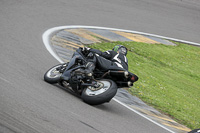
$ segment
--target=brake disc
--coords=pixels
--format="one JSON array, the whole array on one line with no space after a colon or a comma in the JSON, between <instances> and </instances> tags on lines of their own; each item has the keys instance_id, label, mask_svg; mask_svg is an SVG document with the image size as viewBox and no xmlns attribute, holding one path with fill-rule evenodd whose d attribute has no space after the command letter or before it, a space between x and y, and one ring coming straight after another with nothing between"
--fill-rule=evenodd
<instances>
[{"instance_id":1,"label":"brake disc","mask_svg":"<svg viewBox=\"0 0 200 133\"><path fill-rule=\"evenodd\" d=\"M104 84L100 82L97 82L97 85L93 86L90 86L87 88L93 91L96 91L102 89L104 86Z\"/></svg>"}]
</instances>

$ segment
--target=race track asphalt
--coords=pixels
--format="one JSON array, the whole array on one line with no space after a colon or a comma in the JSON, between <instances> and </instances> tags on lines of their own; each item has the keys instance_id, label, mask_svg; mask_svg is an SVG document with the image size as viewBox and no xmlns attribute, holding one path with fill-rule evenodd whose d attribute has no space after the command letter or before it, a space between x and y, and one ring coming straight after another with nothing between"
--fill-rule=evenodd
<instances>
[{"instance_id":1,"label":"race track asphalt","mask_svg":"<svg viewBox=\"0 0 200 133\"><path fill-rule=\"evenodd\" d=\"M200 2L197 0L112 0L105 1L101 0L72 0L74 1L59 0L55 1L51 0L46 1L34 0L35 1L27 0L1 0L0 3L0 91L0 132L11 133L19 132L38 133L45 133L88 132L95 133L93 132L119 133L126 132L137 133L139 132L144 133L148 132L153 133L167 133L168 131L150 122L122 106L114 101L111 101L110 103L97 106L91 106L83 103L81 99L56 86L48 84L43 81L43 74L52 66L58 64L58 61L51 56L43 44L42 39L43 32L50 28L65 25L87 25L108 27L132 30L156 34L200 43L199 33L200 29L199 23L200 21Z\"/></svg>"}]
</instances>

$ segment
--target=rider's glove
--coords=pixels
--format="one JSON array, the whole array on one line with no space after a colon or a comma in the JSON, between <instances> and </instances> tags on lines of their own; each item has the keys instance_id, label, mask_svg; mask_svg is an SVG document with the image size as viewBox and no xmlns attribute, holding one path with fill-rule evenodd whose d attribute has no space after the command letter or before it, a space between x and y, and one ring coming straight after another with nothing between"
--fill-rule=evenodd
<instances>
[{"instance_id":1,"label":"rider's glove","mask_svg":"<svg viewBox=\"0 0 200 133\"><path fill-rule=\"evenodd\" d=\"M87 52L91 49L87 47L83 47L82 50L83 52Z\"/></svg>"}]
</instances>

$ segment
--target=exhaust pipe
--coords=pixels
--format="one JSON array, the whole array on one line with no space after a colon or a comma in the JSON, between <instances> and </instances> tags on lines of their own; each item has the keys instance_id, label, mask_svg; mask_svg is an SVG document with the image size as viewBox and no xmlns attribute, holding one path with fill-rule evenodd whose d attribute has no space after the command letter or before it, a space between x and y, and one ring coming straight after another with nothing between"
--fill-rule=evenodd
<instances>
[{"instance_id":1,"label":"exhaust pipe","mask_svg":"<svg viewBox=\"0 0 200 133\"><path fill-rule=\"evenodd\" d=\"M133 86L133 83L129 81L127 82L116 82L118 86L123 87L129 87Z\"/></svg>"},{"instance_id":2,"label":"exhaust pipe","mask_svg":"<svg viewBox=\"0 0 200 133\"><path fill-rule=\"evenodd\" d=\"M129 74L129 72L127 71L111 71L113 70L109 71L109 75L114 76L122 76L126 78L128 78Z\"/></svg>"}]
</instances>

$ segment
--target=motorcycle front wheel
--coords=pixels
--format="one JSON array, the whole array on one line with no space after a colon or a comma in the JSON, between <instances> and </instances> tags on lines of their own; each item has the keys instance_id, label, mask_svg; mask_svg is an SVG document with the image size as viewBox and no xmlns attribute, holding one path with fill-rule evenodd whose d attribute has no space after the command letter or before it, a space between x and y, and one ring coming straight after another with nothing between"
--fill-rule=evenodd
<instances>
[{"instance_id":1,"label":"motorcycle front wheel","mask_svg":"<svg viewBox=\"0 0 200 133\"><path fill-rule=\"evenodd\" d=\"M49 69L44 75L44 80L49 83L52 84L54 84L58 82L59 81L62 74L63 73L61 73L56 69L58 68L63 65L61 64L59 64Z\"/></svg>"},{"instance_id":2,"label":"motorcycle front wheel","mask_svg":"<svg viewBox=\"0 0 200 133\"><path fill-rule=\"evenodd\" d=\"M81 97L83 100L85 102L91 105L96 105L101 104L107 102L108 102L115 96L117 92L117 88L118 88L115 82L111 80L107 79L102 79L97 81L97 86L95 87L88 86L88 87L84 89L81 95Z\"/></svg>"}]
</instances>

